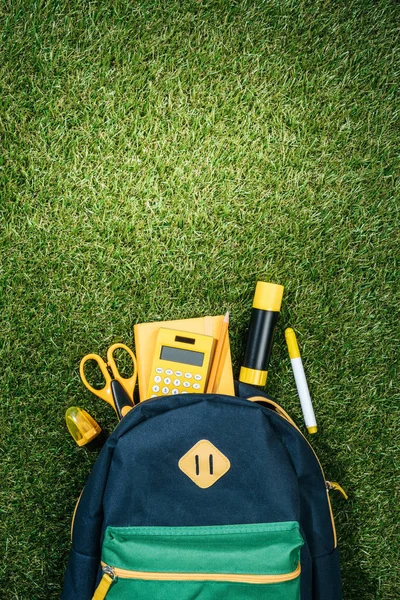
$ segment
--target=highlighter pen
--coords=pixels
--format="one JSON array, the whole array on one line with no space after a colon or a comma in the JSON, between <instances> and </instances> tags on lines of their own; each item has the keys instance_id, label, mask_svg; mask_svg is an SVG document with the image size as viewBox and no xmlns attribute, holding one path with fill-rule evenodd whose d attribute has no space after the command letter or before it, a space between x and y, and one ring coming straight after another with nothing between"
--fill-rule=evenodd
<instances>
[{"instance_id":1,"label":"highlighter pen","mask_svg":"<svg viewBox=\"0 0 400 600\"><path fill-rule=\"evenodd\" d=\"M245 353L239 375L239 381L252 385L261 386L265 386L267 378L269 362L274 338L274 334L277 322L280 312L284 288L282 285L258 281L256 287L252 307L247 341Z\"/></svg>"},{"instance_id":2,"label":"highlighter pen","mask_svg":"<svg viewBox=\"0 0 400 600\"><path fill-rule=\"evenodd\" d=\"M297 389L305 423L309 434L313 434L317 432L317 425L307 382L305 375L302 361L295 333L292 328L287 328L285 331L285 337L287 345Z\"/></svg>"}]
</instances>

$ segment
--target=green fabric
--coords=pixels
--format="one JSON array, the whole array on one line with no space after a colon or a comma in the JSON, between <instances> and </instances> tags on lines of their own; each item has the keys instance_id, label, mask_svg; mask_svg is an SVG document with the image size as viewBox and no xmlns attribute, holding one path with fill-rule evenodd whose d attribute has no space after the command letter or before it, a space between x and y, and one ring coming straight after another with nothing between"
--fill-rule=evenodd
<instances>
[{"instance_id":1,"label":"green fabric","mask_svg":"<svg viewBox=\"0 0 400 600\"><path fill-rule=\"evenodd\" d=\"M102 559L109 566L132 570L154 572L218 573L274 575L292 573L297 567L303 542L297 522L199 527L107 527L103 544ZM295 600L299 598L299 579L277 584L252 584L217 582L144 581L119 578L111 587L107 599L163 600L218 599L224 600L254 599Z\"/></svg>"}]
</instances>

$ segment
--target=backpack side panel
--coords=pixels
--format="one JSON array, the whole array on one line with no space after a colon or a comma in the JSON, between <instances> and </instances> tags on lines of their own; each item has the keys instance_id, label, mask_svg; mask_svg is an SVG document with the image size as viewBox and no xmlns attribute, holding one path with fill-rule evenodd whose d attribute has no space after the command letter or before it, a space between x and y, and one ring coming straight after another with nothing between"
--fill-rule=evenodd
<instances>
[{"instance_id":1,"label":"backpack side panel","mask_svg":"<svg viewBox=\"0 0 400 600\"><path fill-rule=\"evenodd\" d=\"M269 419L280 433L281 438L291 458L298 479L300 500L300 522L307 546L303 547L303 554L302 561L308 562L309 558L306 553L309 547L312 570L311 582L302 582L302 597L307 598L305 588L312 587L312 600L342 600L342 591L339 553L336 543L336 533L334 529L333 517L331 513L324 476L320 465L311 447L305 438L289 423L270 408L262 406L262 410L267 414ZM236 391L244 398L249 398L255 395L270 398L266 394L251 386L239 383Z\"/></svg>"},{"instance_id":2,"label":"backpack side panel","mask_svg":"<svg viewBox=\"0 0 400 600\"><path fill-rule=\"evenodd\" d=\"M99 566L101 550L101 542L100 538L103 519L103 512L102 505L105 486L115 444L109 438L96 461L79 500L75 515L72 532L72 545L64 578L64 585L61 600L91 599L96 582Z\"/></svg>"},{"instance_id":3,"label":"backpack side panel","mask_svg":"<svg viewBox=\"0 0 400 600\"><path fill-rule=\"evenodd\" d=\"M123 419L110 436L100 453L89 476L76 508L72 531L72 544L64 578L64 584L61 600L91 600L95 588L99 578L99 568L101 552L103 523L104 519L103 504L107 481L115 447L120 436L137 423L151 416L157 411L158 406L149 416L146 411L131 411L135 419Z\"/></svg>"}]
</instances>

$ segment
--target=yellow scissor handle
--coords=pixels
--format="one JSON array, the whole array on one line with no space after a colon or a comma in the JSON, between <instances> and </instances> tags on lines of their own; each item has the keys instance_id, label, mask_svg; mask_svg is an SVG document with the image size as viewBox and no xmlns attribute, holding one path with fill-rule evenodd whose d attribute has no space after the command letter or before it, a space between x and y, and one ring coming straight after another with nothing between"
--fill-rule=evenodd
<instances>
[{"instance_id":1,"label":"yellow scissor handle","mask_svg":"<svg viewBox=\"0 0 400 600\"><path fill-rule=\"evenodd\" d=\"M137 363L135 355L129 347L122 343L118 343L111 345L107 352L107 362L108 366L111 370L113 377L120 382L123 387L132 401L133 403L134 390L136 382L137 376ZM114 359L113 354L116 349L122 349L126 351L130 356L132 360L133 364L133 373L131 377L127 378L122 377L119 372Z\"/></svg>"},{"instance_id":2,"label":"yellow scissor handle","mask_svg":"<svg viewBox=\"0 0 400 600\"><path fill-rule=\"evenodd\" d=\"M107 402L115 409L112 393L111 387L111 383L112 379L109 372L108 373L107 365L104 361L99 355L95 354L88 354L81 359L80 366L80 376L84 384L92 393L101 398ZM90 360L94 360L98 365L105 380L105 384L103 388L99 389L96 389L90 385L86 378L84 371L85 363Z\"/></svg>"}]
</instances>

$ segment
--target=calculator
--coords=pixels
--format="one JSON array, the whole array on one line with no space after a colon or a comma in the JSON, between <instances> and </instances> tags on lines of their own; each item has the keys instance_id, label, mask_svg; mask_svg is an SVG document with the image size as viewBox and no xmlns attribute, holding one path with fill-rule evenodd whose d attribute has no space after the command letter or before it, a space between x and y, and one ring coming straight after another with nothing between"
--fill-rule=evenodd
<instances>
[{"instance_id":1,"label":"calculator","mask_svg":"<svg viewBox=\"0 0 400 600\"><path fill-rule=\"evenodd\" d=\"M213 355L215 339L211 336L191 333L165 328L160 328L158 334L149 382L147 397L152 398L160 396L190 393L201 393L205 391Z\"/></svg>"}]
</instances>

